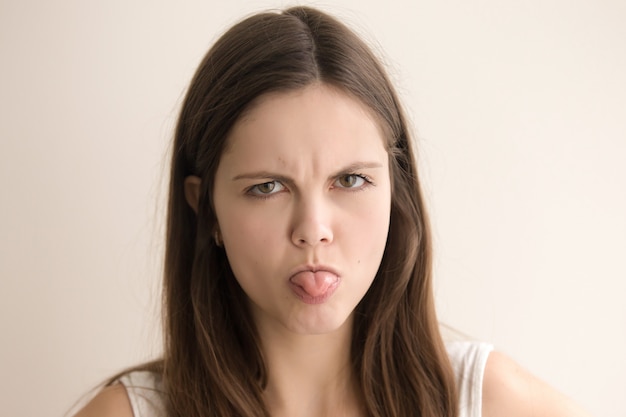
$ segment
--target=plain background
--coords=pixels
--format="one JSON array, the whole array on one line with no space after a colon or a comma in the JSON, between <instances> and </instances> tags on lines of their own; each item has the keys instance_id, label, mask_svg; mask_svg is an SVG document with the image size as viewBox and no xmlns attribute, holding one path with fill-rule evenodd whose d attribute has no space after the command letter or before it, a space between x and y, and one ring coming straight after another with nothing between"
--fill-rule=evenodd
<instances>
[{"instance_id":1,"label":"plain background","mask_svg":"<svg viewBox=\"0 0 626 417\"><path fill-rule=\"evenodd\" d=\"M542 378L567 393L598 416L625 416L626 346L626 2L619 0L509 0L377 1L347 0L312 3L337 15L366 36L381 53L405 103L418 137L419 161L435 232L437 300L442 321L475 339L491 342ZM0 5L0 177L0 402L3 416L61 416L82 395L107 376L126 366L159 354L159 287L168 146L182 96L195 68L210 45L231 24L253 11L292 4L279 1L63 1L1 0Z\"/></svg>"}]
</instances>

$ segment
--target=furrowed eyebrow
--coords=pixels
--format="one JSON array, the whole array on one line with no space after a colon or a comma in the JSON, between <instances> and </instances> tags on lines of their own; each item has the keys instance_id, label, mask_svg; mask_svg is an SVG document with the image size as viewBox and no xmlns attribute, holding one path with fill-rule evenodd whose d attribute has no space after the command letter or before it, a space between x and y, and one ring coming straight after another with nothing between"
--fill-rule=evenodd
<instances>
[{"instance_id":1,"label":"furrowed eyebrow","mask_svg":"<svg viewBox=\"0 0 626 417\"><path fill-rule=\"evenodd\" d=\"M253 171L255 172L244 173L236 175L231 179L234 181L245 179L268 179L277 180L286 183L292 183L293 180L283 175L268 171ZM378 162L355 162L344 167L332 174L329 178L333 178L342 174L354 172L364 169L378 168L382 167L382 164Z\"/></svg>"},{"instance_id":2,"label":"furrowed eyebrow","mask_svg":"<svg viewBox=\"0 0 626 417\"><path fill-rule=\"evenodd\" d=\"M378 162L355 162L335 172L330 178L333 178L342 174L356 172L364 169L381 168L382 164Z\"/></svg>"},{"instance_id":3,"label":"furrowed eyebrow","mask_svg":"<svg viewBox=\"0 0 626 417\"><path fill-rule=\"evenodd\" d=\"M274 180L287 181L292 181L283 175L282 175L268 171L254 171L256 172L245 173L237 175L232 178L233 181L244 179L265 179L270 178Z\"/></svg>"}]
</instances>

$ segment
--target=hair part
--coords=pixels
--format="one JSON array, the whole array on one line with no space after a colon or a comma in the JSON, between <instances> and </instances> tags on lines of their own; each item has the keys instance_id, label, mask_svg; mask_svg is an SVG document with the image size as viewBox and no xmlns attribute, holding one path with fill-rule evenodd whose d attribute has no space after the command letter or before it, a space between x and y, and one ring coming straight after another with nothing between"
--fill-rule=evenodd
<instances>
[{"instance_id":1,"label":"hair part","mask_svg":"<svg viewBox=\"0 0 626 417\"><path fill-rule=\"evenodd\" d=\"M223 249L215 244L213 236L217 221L213 207L213 180L231 128L263 95L300 89L315 83L325 83L357 99L375 116L387 141L392 185L390 230L381 265L372 285L356 309L351 350L354 372L369 415L378 417L423 416L456 416L458 405L453 373L440 333L434 306L431 271L431 237L407 123L397 96L382 66L367 45L347 27L328 15L308 7L294 7L279 13L263 13L252 16L235 25L218 40L203 59L192 80L182 107L175 133L170 180L163 293L164 313L164 354L162 362L149 364L150 369L162 372L168 415L173 417L228 416L270 416L262 398L268 375L259 340L244 294L233 274ZM190 174L202 179L197 215L186 202L183 183Z\"/></svg>"}]
</instances>

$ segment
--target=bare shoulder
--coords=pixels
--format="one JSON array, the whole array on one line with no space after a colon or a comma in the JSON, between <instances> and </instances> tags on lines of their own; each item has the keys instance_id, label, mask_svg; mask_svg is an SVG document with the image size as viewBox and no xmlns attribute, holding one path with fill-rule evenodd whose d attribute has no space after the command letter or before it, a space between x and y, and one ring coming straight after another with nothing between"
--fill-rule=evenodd
<instances>
[{"instance_id":1,"label":"bare shoulder","mask_svg":"<svg viewBox=\"0 0 626 417\"><path fill-rule=\"evenodd\" d=\"M588 413L580 408L570 399L528 372L507 356L499 352L492 352L487 361L483 384L483 417L498 417L502 416L515 417L591 417Z\"/></svg>"},{"instance_id":2,"label":"bare shoulder","mask_svg":"<svg viewBox=\"0 0 626 417\"><path fill-rule=\"evenodd\" d=\"M125 388L122 384L115 384L104 388L82 409L73 417L133 417L133 413L129 398Z\"/></svg>"}]
</instances>

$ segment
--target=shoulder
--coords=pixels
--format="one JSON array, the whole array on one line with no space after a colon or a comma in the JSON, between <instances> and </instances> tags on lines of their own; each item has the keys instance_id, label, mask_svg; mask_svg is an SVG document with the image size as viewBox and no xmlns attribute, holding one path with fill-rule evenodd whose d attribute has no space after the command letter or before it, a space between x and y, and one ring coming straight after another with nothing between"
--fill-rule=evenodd
<instances>
[{"instance_id":1,"label":"shoulder","mask_svg":"<svg viewBox=\"0 0 626 417\"><path fill-rule=\"evenodd\" d=\"M74 417L133 417L133 413L130 401L125 387L122 384L118 383L104 388L82 409Z\"/></svg>"},{"instance_id":2,"label":"shoulder","mask_svg":"<svg viewBox=\"0 0 626 417\"><path fill-rule=\"evenodd\" d=\"M494 351L489 354L484 371L482 405L483 417L497 417L501 416L516 417L539 417L543 416L558 417L590 417L587 413L574 404L571 400L525 370L510 358L500 352Z\"/></svg>"}]
</instances>

